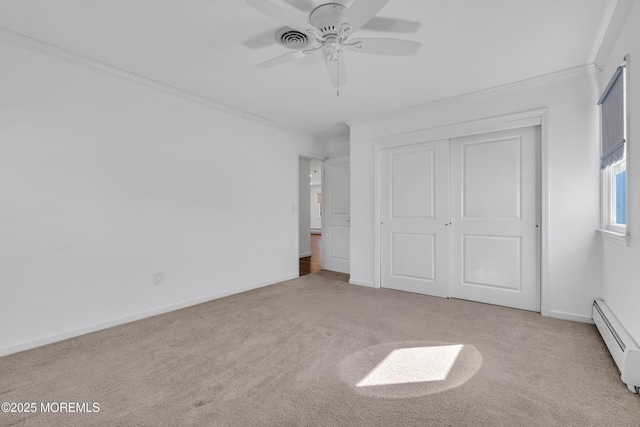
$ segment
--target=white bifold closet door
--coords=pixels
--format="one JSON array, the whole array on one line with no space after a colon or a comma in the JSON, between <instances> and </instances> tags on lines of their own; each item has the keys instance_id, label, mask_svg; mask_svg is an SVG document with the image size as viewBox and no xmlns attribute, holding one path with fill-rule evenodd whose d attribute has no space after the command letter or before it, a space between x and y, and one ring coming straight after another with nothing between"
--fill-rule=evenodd
<instances>
[{"instance_id":1,"label":"white bifold closet door","mask_svg":"<svg viewBox=\"0 0 640 427\"><path fill-rule=\"evenodd\" d=\"M448 225L449 221L448 160L449 151L448 140L442 140L392 148L381 150L380 163L381 221L381 286L401 290L444 297L449 297L449 240Z\"/></svg>"},{"instance_id":2,"label":"white bifold closet door","mask_svg":"<svg viewBox=\"0 0 640 427\"><path fill-rule=\"evenodd\" d=\"M455 139L451 139L451 297L536 311L540 311L539 246L539 217L538 198L539 190L537 184L539 127L523 128Z\"/></svg>"},{"instance_id":3,"label":"white bifold closet door","mask_svg":"<svg viewBox=\"0 0 640 427\"><path fill-rule=\"evenodd\" d=\"M538 156L539 127L529 127L467 137L388 148L380 150L380 262L382 287L445 297L452 297L536 311L540 310L539 249Z\"/></svg>"}]
</instances>

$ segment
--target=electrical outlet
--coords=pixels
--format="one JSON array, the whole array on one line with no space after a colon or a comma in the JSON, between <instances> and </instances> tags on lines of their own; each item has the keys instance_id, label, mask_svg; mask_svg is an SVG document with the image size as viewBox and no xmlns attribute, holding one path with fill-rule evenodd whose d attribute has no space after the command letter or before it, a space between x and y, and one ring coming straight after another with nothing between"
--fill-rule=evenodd
<instances>
[{"instance_id":1,"label":"electrical outlet","mask_svg":"<svg viewBox=\"0 0 640 427\"><path fill-rule=\"evenodd\" d=\"M153 277L154 279L154 285L157 286L162 285L164 282L164 273L155 273Z\"/></svg>"}]
</instances>

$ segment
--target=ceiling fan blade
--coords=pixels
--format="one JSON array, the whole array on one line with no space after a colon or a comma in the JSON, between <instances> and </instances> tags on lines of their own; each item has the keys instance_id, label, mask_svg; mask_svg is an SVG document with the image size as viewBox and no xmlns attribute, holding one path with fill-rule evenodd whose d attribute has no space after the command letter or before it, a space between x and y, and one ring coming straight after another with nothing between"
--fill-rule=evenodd
<instances>
[{"instance_id":1,"label":"ceiling fan blade","mask_svg":"<svg viewBox=\"0 0 640 427\"><path fill-rule=\"evenodd\" d=\"M246 0L247 4L278 22L304 33L311 31L315 34L319 34L319 30L293 13L287 10L273 4L266 0Z\"/></svg>"},{"instance_id":2,"label":"ceiling fan blade","mask_svg":"<svg viewBox=\"0 0 640 427\"><path fill-rule=\"evenodd\" d=\"M317 6L314 2L314 0L283 0L283 1L296 8L307 13L312 10Z\"/></svg>"},{"instance_id":3,"label":"ceiling fan blade","mask_svg":"<svg viewBox=\"0 0 640 427\"><path fill-rule=\"evenodd\" d=\"M305 49L304 50L300 50L288 53L256 65L256 68L263 69L269 68L304 57L314 50Z\"/></svg>"},{"instance_id":4,"label":"ceiling fan blade","mask_svg":"<svg viewBox=\"0 0 640 427\"><path fill-rule=\"evenodd\" d=\"M347 79L346 72L346 67L343 53L338 53L338 61L332 61L328 55L325 59L328 71L333 85L337 88L346 84Z\"/></svg>"},{"instance_id":5,"label":"ceiling fan blade","mask_svg":"<svg viewBox=\"0 0 640 427\"><path fill-rule=\"evenodd\" d=\"M414 33L418 31L422 25L420 22L397 18L389 18L376 16L360 28L364 30L403 33Z\"/></svg>"},{"instance_id":6,"label":"ceiling fan blade","mask_svg":"<svg viewBox=\"0 0 640 427\"><path fill-rule=\"evenodd\" d=\"M382 55L405 56L415 55L421 46L421 43L405 40L382 38L362 38L360 39L353 39L349 40L348 48L354 51L364 53Z\"/></svg>"},{"instance_id":7,"label":"ceiling fan blade","mask_svg":"<svg viewBox=\"0 0 640 427\"><path fill-rule=\"evenodd\" d=\"M274 32L271 28L269 31L265 31L258 34L254 35L247 39L241 42L243 45L250 49L255 50L261 49L273 45L277 44L275 37L273 37Z\"/></svg>"},{"instance_id":8,"label":"ceiling fan blade","mask_svg":"<svg viewBox=\"0 0 640 427\"><path fill-rule=\"evenodd\" d=\"M386 5L389 0L355 0L353 4L348 9L342 18L340 24L347 23L351 25L351 31L355 32L374 17L380 9Z\"/></svg>"}]
</instances>

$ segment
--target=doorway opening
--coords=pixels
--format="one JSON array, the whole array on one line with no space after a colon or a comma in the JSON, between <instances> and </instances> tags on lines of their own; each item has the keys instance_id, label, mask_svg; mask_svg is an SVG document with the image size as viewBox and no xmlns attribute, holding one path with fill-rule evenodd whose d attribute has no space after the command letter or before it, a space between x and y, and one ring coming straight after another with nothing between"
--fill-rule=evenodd
<instances>
[{"instance_id":1,"label":"doorway opening","mask_svg":"<svg viewBox=\"0 0 640 427\"><path fill-rule=\"evenodd\" d=\"M299 275L302 276L321 271L321 244L322 234L311 234L311 256L303 257L299 258Z\"/></svg>"},{"instance_id":2,"label":"doorway opening","mask_svg":"<svg viewBox=\"0 0 640 427\"><path fill-rule=\"evenodd\" d=\"M299 203L299 276L321 271L322 267L322 178L323 160L300 158Z\"/></svg>"}]
</instances>

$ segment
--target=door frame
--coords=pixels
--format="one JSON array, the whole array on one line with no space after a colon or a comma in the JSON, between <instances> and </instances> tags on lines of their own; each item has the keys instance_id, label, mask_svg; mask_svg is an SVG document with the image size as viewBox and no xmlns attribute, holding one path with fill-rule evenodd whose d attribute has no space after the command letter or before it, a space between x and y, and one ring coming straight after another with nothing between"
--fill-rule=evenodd
<instances>
[{"instance_id":1,"label":"door frame","mask_svg":"<svg viewBox=\"0 0 640 427\"><path fill-rule=\"evenodd\" d=\"M540 126L540 169L539 173L540 205L540 311L543 316L550 316L550 293L548 277L548 194L548 108L541 108L517 113L442 126L422 129L415 131L376 138L374 142L374 211L376 228L374 234L375 246L374 269L374 288L381 288L381 236L380 232L381 210L380 159L382 149L424 142L428 142L505 130L534 126Z\"/></svg>"},{"instance_id":2,"label":"door frame","mask_svg":"<svg viewBox=\"0 0 640 427\"><path fill-rule=\"evenodd\" d=\"M316 156L309 154L298 153L297 157L299 162L300 159L310 160L308 161L317 160L322 161L321 172L321 186L323 193L325 188L324 162L329 159L325 157ZM300 225L299 220L296 220L296 253L297 255L296 262L299 266L299 257L300 249L299 245L300 241ZM300 204L301 202L299 198L300 192L300 177L298 172L297 177L297 186L296 199L297 203L296 208L296 213L299 219L300 211ZM324 233L324 215L321 216L321 232ZM321 239L321 246L320 250L322 255L324 252L324 239ZM324 256L321 259L321 269L324 269Z\"/></svg>"}]
</instances>

